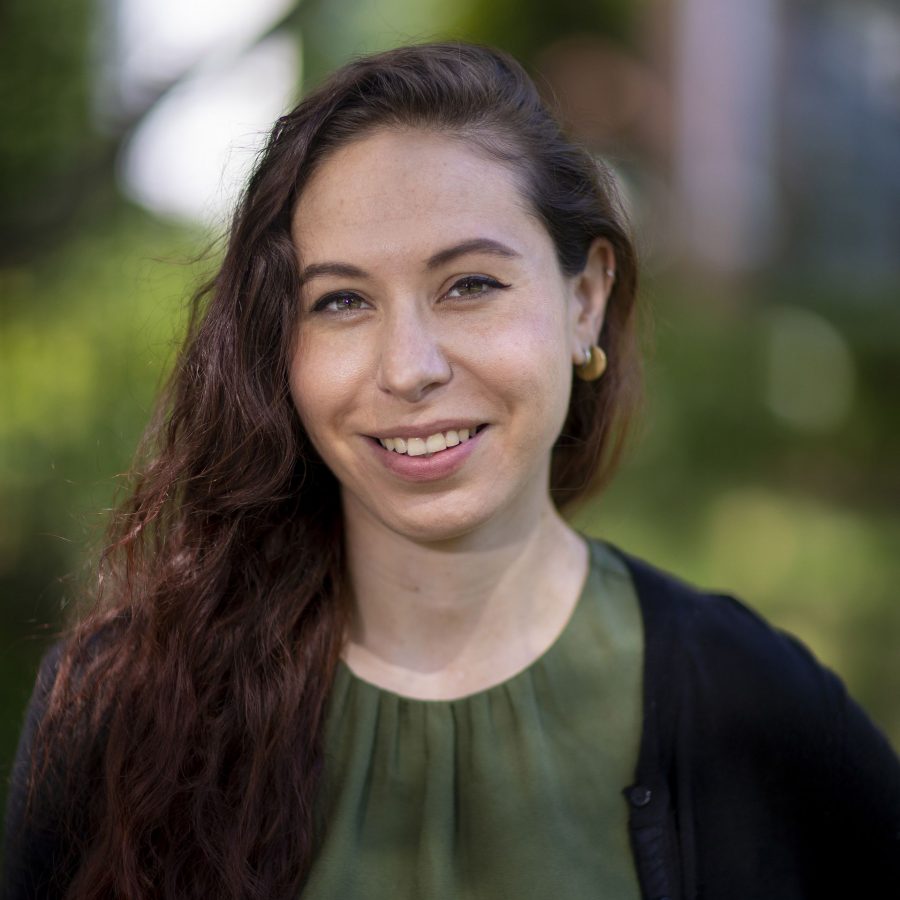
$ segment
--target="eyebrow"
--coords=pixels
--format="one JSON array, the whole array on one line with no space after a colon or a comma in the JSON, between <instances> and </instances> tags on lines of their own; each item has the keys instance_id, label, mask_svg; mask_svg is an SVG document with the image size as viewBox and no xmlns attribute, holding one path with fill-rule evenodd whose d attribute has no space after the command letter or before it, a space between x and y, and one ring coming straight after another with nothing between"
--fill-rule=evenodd
<instances>
[{"instance_id":1,"label":"eyebrow","mask_svg":"<svg viewBox=\"0 0 900 900\"><path fill-rule=\"evenodd\" d=\"M462 256L475 253L479 253L497 256L503 258L520 258L521 254L500 242L487 238L472 238L438 251L426 260L426 269L433 270ZM337 277L364 278L370 275L364 269L348 263L338 262L324 262L307 265L300 273L301 281L305 283L317 277L333 276Z\"/></svg>"}]
</instances>

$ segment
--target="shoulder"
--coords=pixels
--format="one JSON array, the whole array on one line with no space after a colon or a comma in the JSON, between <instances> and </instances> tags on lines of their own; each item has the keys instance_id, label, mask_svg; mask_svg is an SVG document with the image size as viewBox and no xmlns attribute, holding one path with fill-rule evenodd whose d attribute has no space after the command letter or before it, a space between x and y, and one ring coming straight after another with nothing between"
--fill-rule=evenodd
<instances>
[{"instance_id":1,"label":"shoulder","mask_svg":"<svg viewBox=\"0 0 900 900\"><path fill-rule=\"evenodd\" d=\"M841 702L843 687L835 675L817 661L811 652L795 637L773 626L746 604L730 594L706 591L637 557L617 549L634 582L644 620L648 677L674 679L676 684L689 681L709 695L710 700L726 699L730 709L740 709L741 702L754 705L764 696L771 709L803 700L806 711L820 710L826 717L830 708Z\"/></svg>"},{"instance_id":2,"label":"shoulder","mask_svg":"<svg viewBox=\"0 0 900 900\"><path fill-rule=\"evenodd\" d=\"M821 779L820 784L846 782L851 769L860 774L865 770L883 779L900 816L900 764L887 739L849 695L841 679L822 663L795 637L775 627L741 601L728 594L707 592L624 551L619 551L631 574L640 603L645 632L644 703L662 745L669 748L690 743L706 759L715 754L752 769L773 765L796 771L806 781Z\"/></svg>"},{"instance_id":3,"label":"shoulder","mask_svg":"<svg viewBox=\"0 0 900 900\"><path fill-rule=\"evenodd\" d=\"M32 695L26 710L17 750L10 776L5 815L4 862L0 894L3 898L48 897L62 896L62 886L71 874L82 822L91 802L90 786L96 779L103 734L92 734L89 727L80 728L77 741L70 735L58 737L52 727L51 700L59 682L68 681L74 695L83 698L90 689L88 672L99 648L114 641L118 628L107 624L85 641L76 644L72 639L60 639L45 653L38 670Z\"/></svg>"},{"instance_id":4,"label":"shoulder","mask_svg":"<svg viewBox=\"0 0 900 900\"><path fill-rule=\"evenodd\" d=\"M811 855L820 855L826 843L839 842L845 859L900 874L900 762L884 735L847 693L841 681L796 638L776 628L734 596L702 590L634 556L618 550L631 573L640 602L645 631L644 735L640 770L648 780L661 771L678 773L676 794L691 798L698 835L716 844L730 836L735 846L747 846L747 835L758 842L762 832L784 833L785 846L806 842Z\"/></svg>"},{"instance_id":5,"label":"shoulder","mask_svg":"<svg viewBox=\"0 0 900 900\"><path fill-rule=\"evenodd\" d=\"M5 817L4 863L1 896L6 899L31 897L54 896L53 885L56 870L66 855L66 842L60 827L60 811L57 806L62 780L58 766L43 771L36 778L36 740L47 711L50 696L57 677L65 645L60 641L52 646L41 662L30 701L26 710L15 759L11 770Z\"/></svg>"}]
</instances>

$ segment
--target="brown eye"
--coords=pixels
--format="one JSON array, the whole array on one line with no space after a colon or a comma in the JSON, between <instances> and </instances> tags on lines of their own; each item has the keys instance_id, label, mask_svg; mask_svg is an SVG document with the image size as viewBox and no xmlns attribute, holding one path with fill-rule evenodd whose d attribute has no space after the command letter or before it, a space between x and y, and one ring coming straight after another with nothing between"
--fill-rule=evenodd
<instances>
[{"instance_id":1,"label":"brown eye","mask_svg":"<svg viewBox=\"0 0 900 900\"><path fill-rule=\"evenodd\" d=\"M356 294L347 292L340 292L327 295L318 301L313 308L313 312L352 312L363 309L368 307L368 303Z\"/></svg>"},{"instance_id":2,"label":"brown eye","mask_svg":"<svg viewBox=\"0 0 900 900\"><path fill-rule=\"evenodd\" d=\"M471 297L486 294L493 290L505 288L509 286L486 276L466 276L455 283L447 293L446 297Z\"/></svg>"}]
</instances>

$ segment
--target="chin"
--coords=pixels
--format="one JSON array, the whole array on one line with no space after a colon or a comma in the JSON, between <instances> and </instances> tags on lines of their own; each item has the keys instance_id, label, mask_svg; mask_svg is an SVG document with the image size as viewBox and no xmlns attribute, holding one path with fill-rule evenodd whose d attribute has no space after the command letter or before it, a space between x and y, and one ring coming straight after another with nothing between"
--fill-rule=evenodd
<instances>
[{"instance_id":1,"label":"chin","mask_svg":"<svg viewBox=\"0 0 900 900\"><path fill-rule=\"evenodd\" d=\"M471 502L464 502L463 498L444 497L441 501L404 505L379 510L377 517L388 530L418 543L445 543L467 537L492 522L497 514L496 508L474 508Z\"/></svg>"},{"instance_id":2,"label":"chin","mask_svg":"<svg viewBox=\"0 0 900 900\"><path fill-rule=\"evenodd\" d=\"M437 518L433 516L421 517L417 516L399 517L385 523L394 532L419 543L430 543L435 544L455 541L466 537L487 523L489 517L477 517L470 515L453 516Z\"/></svg>"}]
</instances>

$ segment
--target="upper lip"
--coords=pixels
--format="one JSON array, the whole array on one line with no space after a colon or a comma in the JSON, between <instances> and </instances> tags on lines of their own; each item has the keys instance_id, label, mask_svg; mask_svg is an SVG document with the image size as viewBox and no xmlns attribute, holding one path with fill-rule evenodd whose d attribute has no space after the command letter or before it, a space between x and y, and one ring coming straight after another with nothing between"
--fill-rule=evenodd
<instances>
[{"instance_id":1,"label":"upper lip","mask_svg":"<svg viewBox=\"0 0 900 900\"><path fill-rule=\"evenodd\" d=\"M470 418L461 418L459 419L447 419L416 426L404 425L381 429L376 432L370 433L369 436L380 440L391 438L402 438L406 440L413 438L425 439L432 435L453 430L467 429L471 432L480 426L486 423L482 420L474 420Z\"/></svg>"}]
</instances>

